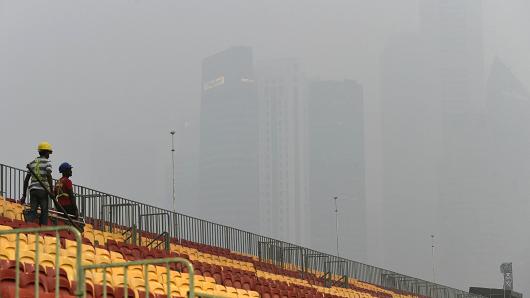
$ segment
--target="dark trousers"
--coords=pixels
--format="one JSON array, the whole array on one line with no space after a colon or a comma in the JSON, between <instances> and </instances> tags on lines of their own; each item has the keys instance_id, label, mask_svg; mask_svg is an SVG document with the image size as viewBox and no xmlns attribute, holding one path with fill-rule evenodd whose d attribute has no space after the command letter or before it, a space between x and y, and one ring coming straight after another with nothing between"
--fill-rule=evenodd
<instances>
[{"instance_id":1,"label":"dark trousers","mask_svg":"<svg viewBox=\"0 0 530 298\"><path fill-rule=\"evenodd\" d=\"M41 210L39 218L39 223L42 225L48 225L48 201L49 203L48 193L44 190L35 189L30 191L30 213L29 211L27 221L33 221L36 217L37 213L37 209L40 205L40 210Z\"/></svg>"}]
</instances>

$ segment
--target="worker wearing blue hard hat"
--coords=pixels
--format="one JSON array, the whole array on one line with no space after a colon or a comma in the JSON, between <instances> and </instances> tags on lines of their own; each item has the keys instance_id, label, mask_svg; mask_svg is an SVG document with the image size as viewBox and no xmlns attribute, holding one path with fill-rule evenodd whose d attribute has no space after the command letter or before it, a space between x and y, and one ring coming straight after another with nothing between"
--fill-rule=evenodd
<instances>
[{"instance_id":1,"label":"worker wearing blue hard hat","mask_svg":"<svg viewBox=\"0 0 530 298\"><path fill-rule=\"evenodd\" d=\"M63 175L57 182L55 186L55 192L58 203L61 205L68 214L78 219L79 215L78 210L75 199L75 196L73 192L73 182L69 179L72 175L72 165L67 162L63 162L59 167L59 172Z\"/></svg>"}]
</instances>

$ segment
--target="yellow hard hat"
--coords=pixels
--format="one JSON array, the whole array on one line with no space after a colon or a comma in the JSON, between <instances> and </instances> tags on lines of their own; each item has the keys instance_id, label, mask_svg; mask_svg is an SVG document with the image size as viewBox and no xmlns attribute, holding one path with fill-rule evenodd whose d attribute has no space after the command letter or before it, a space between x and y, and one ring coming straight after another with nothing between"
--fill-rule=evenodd
<instances>
[{"instance_id":1,"label":"yellow hard hat","mask_svg":"<svg viewBox=\"0 0 530 298\"><path fill-rule=\"evenodd\" d=\"M38 151L46 150L47 151L52 152L52 147L50 143L46 142L43 142L39 143L38 147Z\"/></svg>"}]
</instances>

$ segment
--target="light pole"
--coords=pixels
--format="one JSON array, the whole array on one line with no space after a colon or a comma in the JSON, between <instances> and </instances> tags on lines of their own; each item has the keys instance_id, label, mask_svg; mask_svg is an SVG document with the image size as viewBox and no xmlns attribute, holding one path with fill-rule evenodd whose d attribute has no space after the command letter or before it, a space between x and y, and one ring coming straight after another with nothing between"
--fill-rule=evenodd
<instances>
[{"instance_id":1,"label":"light pole","mask_svg":"<svg viewBox=\"0 0 530 298\"><path fill-rule=\"evenodd\" d=\"M339 222L338 213L339 213L337 201L339 198L340 197L337 196L333 197L335 210L336 232L336 243L337 257L340 257L339 250ZM343 196L347 196L354 200L358 199L352 194L346 193L341 193L337 195Z\"/></svg>"},{"instance_id":2,"label":"light pole","mask_svg":"<svg viewBox=\"0 0 530 298\"><path fill-rule=\"evenodd\" d=\"M170 130L171 138L171 147L172 167L172 204L173 212L176 212L176 203L175 184L175 158L174 154L175 154L174 140L174 136L176 132L177 131L173 130L171 132Z\"/></svg>"},{"instance_id":3,"label":"light pole","mask_svg":"<svg viewBox=\"0 0 530 298\"><path fill-rule=\"evenodd\" d=\"M340 257L339 252L339 231L338 214L338 208L337 201L338 197L336 196L332 199L334 199L335 212L336 222L336 243L337 257Z\"/></svg>"},{"instance_id":4,"label":"light pole","mask_svg":"<svg viewBox=\"0 0 530 298\"><path fill-rule=\"evenodd\" d=\"M434 234L431 234L431 246L432 264L432 272L433 278L432 282L435 283L435 261L434 256L435 242L434 238L435 238Z\"/></svg>"}]
</instances>

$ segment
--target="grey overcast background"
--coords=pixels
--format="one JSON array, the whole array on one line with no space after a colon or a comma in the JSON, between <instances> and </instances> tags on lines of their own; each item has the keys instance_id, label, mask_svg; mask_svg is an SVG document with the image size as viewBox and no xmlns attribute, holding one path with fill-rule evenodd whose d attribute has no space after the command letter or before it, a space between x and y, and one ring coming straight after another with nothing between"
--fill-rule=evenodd
<instances>
[{"instance_id":1,"label":"grey overcast background","mask_svg":"<svg viewBox=\"0 0 530 298\"><path fill-rule=\"evenodd\" d=\"M513 261L515 290L530 295L530 104L527 92L530 88L530 0L462 0L481 20L479 52L468 56L483 56L481 98L485 117L470 116L450 123L451 131L466 131L450 141L462 163L440 157L432 132L417 132L432 124L429 88L421 73L421 68L436 56L422 57L422 48L432 45L421 31L420 0L301 1L84 1L58 0L50 1L0 0L0 162L21 168L34 157L37 143L47 139L54 147L53 162L56 168L62 160L74 164L73 182L158 206L171 208L171 180L170 129L177 129L177 202L179 211L202 217L196 205L199 145L202 59L231 46L245 45L253 48L255 60L290 57L299 59L308 77L335 80L352 79L362 84L364 91L365 147L367 222L367 256L361 261L428 280L432 279L430 234L436 234L436 282L462 289L472 286L502 287L499 264ZM503 105L496 96L511 98L503 83L517 91L516 103ZM435 167L443 168L443 182L436 179ZM334 220L330 204L330 217L321 220ZM459 127L468 120L474 124Z\"/></svg>"}]
</instances>

